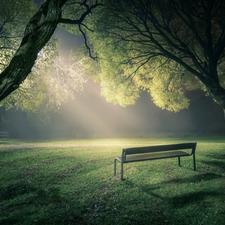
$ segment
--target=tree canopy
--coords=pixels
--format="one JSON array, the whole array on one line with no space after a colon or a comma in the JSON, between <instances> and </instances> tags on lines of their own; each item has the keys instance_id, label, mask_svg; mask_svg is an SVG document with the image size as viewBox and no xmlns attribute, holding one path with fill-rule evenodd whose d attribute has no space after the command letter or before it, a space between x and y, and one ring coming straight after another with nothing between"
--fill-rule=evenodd
<instances>
[{"instance_id":1,"label":"tree canopy","mask_svg":"<svg viewBox=\"0 0 225 225\"><path fill-rule=\"evenodd\" d=\"M5 99L1 101L0 106L4 106L7 109L16 108L28 112L44 111L52 109L58 109L60 105L69 99L75 98L75 91L82 91L85 80L81 73L81 69L78 62L74 57L70 57L69 63L58 56L57 49L58 40L53 36L50 41L38 40L37 35L47 35L45 34L39 34L36 27L41 25L43 17L43 11L48 1L42 5L37 14L37 10L33 1L10 0L8 1L4 0L1 2L0 27L0 73L1 87L0 96ZM70 21L74 22L72 18L68 12L68 9L72 10L77 10L77 14L72 17L82 17L81 11L86 12L85 6L87 2L82 3L74 1L70 1L67 7L64 7L63 14L70 16ZM37 48L35 51L35 43L42 46L39 51ZM31 38L26 37L30 31ZM22 83L18 86L14 82ZM30 66L30 72L26 69ZM34 54L32 60L31 53ZM15 89L10 95L8 94ZM47 29L46 26L43 30Z\"/></svg>"},{"instance_id":2,"label":"tree canopy","mask_svg":"<svg viewBox=\"0 0 225 225\"><path fill-rule=\"evenodd\" d=\"M102 93L106 98L109 101L123 105L133 104L139 96L140 91L145 90L149 91L155 104L160 107L172 111L179 111L180 109L187 108L189 104L189 100L185 95L185 90L200 88L213 98L224 110L225 108L225 84L224 63L225 31L225 23L224 16L225 2L221 0L200 0L196 1L188 0L164 0L160 1L156 0L126 0L122 1L118 0L108 0L104 7L98 9L90 22L94 28L94 32L89 32L90 45L92 45L96 56L99 59L97 64L87 67L87 71L95 68L97 73L90 75L102 84Z\"/></svg>"},{"instance_id":3,"label":"tree canopy","mask_svg":"<svg viewBox=\"0 0 225 225\"><path fill-rule=\"evenodd\" d=\"M79 32L83 34L88 55L98 60L83 60L83 70L101 84L103 94L107 100L124 106L134 103L142 90L146 90L150 93L155 104L164 109L175 111L188 107L189 101L185 94L186 89L201 88L213 98L221 107L225 109L224 53L225 43L225 23L224 16L225 2L221 0L164 0L160 1L156 0L104 0L100 1L86 0L81 1L71 0L46 0L40 8L28 22L20 44L15 53L11 51L3 52L4 57L10 58L9 63L5 65L0 75L0 100L2 100L19 87L31 72L39 52L44 48L52 36L56 28L60 24L69 31L73 33Z\"/></svg>"}]
</instances>

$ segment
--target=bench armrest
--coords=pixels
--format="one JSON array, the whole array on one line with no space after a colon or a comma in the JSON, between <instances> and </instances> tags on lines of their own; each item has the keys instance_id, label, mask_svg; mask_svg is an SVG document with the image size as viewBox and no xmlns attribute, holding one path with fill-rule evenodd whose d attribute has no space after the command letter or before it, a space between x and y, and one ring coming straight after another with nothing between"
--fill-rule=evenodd
<instances>
[{"instance_id":1,"label":"bench armrest","mask_svg":"<svg viewBox=\"0 0 225 225\"><path fill-rule=\"evenodd\" d=\"M125 162L126 160L126 151L127 150L123 149L121 158L122 162Z\"/></svg>"},{"instance_id":2,"label":"bench armrest","mask_svg":"<svg viewBox=\"0 0 225 225\"><path fill-rule=\"evenodd\" d=\"M195 153L196 148L197 144L198 143L192 143L193 147L192 145L192 150L190 155L194 155Z\"/></svg>"}]
</instances>

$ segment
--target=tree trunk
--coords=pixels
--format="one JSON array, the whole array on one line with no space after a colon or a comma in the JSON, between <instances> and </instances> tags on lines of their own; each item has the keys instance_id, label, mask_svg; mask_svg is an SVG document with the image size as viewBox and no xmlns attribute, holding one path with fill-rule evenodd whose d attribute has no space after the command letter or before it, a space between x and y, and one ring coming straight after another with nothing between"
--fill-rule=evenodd
<instances>
[{"instance_id":1,"label":"tree trunk","mask_svg":"<svg viewBox=\"0 0 225 225\"><path fill-rule=\"evenodd\" d=\"M206 85L206 87L208 91L210 96L222 107L224 114L224 119L225 117L225 89L221 87L219 83L217 84L216 85L211 82L211 83Z\"/></svg>"},{"instance_id":2,"label":"tree trunk","mask_svg":"<svg viewBox=\"0 0 225 225\"><path fill-rule=\"evenodd\" d=\"M24 81L31 71L37 57L38 53L46 44L49 40L53 34L57 26L58 21L61 16L61 8L67 0L47 0L40 8L36 14L32 17L27 26L24 35L23 39L19 48L12 59L9 65L0 75L0 101L2 100L12 92L18 88L20 84Z\"/></svg>"}]
</instances>

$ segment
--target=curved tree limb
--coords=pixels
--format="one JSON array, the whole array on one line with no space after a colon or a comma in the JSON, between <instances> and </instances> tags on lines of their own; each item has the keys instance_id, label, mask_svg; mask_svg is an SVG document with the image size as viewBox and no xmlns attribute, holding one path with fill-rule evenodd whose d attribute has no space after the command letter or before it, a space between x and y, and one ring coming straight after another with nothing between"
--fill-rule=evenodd
<instances>
[{"instance_id":1,"label":"curved tree limb","mask_svg":"<svg viewBox=\"0 0 225 225\"><path fill-rule=\"evenodd\" d=\"M40 8L36 14L31 18L27 26L20 46L16 52L7 68L0 74L0 101L6 97L12 92L18 88L20 84L24 81L31 71L36 59L39 52L45 45L49 40L53 34L56 28L58 21L61 16L61 8L66 1L67 0L47 0Z\"/></svg>"},{"instance_id":2,"label":"curved tree limb","mask_svg":"<svg viewBox=\"0 0 225 225\"><path fill-rule=\"evenodd\" d=\"M48 0L44 3L43 3L37 12L30 20L26 27L22 41L20 46L11 60L8 66L0 75L0 101L2 100L19 87L21 83L25 80L31 71L39 52L46 44L52 36L59 22L60 23L81 24L84 20L86 16L90 14L92 9L93 9L100 5L96 0L96 4L89 6L87 5L86 0L82 3L88 6L84 12L78 20L74 20L62 19L61 16L62 7L68 0Z\"/></svg>"}]
</instances>

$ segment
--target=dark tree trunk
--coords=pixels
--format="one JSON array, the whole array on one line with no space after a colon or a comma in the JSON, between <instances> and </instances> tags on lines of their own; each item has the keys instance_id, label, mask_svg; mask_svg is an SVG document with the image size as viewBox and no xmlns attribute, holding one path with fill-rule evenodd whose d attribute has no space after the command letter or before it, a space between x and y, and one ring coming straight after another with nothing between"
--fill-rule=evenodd
<instances>
[{"instance_id":1,"label":"dark tree trunk","mask_svg":"<svg viewBox=\"0 0 225 225\"><path fill-rule=\"evenodd\" d=\"M222 107L224 114L224 119L225 117L225 89L223 88L218 84L217 86L211 85L207 85L206 87L208 91L210 96Z\"/></svg>"},{"instance_id":2,"label":"dark tree trunk","mask_svg":"<svg viewBox=\"0 0 225 225\"><path fill-rule=\"evenodd\" d=\"M224 114L224 119L225 117L225 89L222 87L221 86L216 72L215 74L214 72L214 76L212 75L213 73L210 74L210 73L204 76L204 79L200 79L203 77L199 77L199 78L205 86L210 96L211 97L222 107Z\"/></svg>"},{"instance_id":3,"label":"dark tree trunk","mask_svg":"<svg viewBox=\"0 0 225 225\"><path fill-rule=\"evenodd\" d=\"M209 93L216 102L224 109L225 109L225 89L221 88L223 87L219 87L213 88L209 87L209 89L208 87Z\"/></svg>"},{"instance_id":4,"label":"dark tree trunk","mask_svg":"<svg viewBox=\"0 0 225 225\"><path fill-rule=\"evenodd\" d=\"M24 81L31 71L37 57L38 53L46 44L49 40L53 34L57 26L57 24L61 16L61 8L67 0L47 0L40 8L36 14L32 17L27 26L24 35L24 37L19 48L12 59L9 65L0 75L0 101L2 100L12 92L19 87L20 84Z\"/></svg>"}]
</instances>

